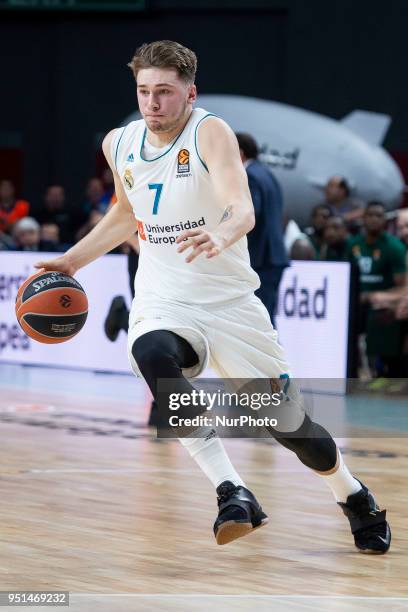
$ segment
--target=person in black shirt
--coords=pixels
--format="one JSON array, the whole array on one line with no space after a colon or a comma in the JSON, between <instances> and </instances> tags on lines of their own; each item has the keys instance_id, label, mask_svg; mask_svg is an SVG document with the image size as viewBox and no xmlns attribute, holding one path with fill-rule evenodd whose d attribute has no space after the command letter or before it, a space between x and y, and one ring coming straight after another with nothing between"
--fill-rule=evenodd
<instances>
[{"instance_id":1,"label":"person in black shirt","mask_svg":"<svg viewBox=\"0 0 408 612\"><path fill-rule=\"evenodd\" d=\"M339 216L332 216L327 219L323 234L323 243L321 247L319 259L326 261L349 261L350 257L350 245L351 241L348 235L346 223L343 217Z\"/></svg>"},{"instance_id":2,"label":"person in black shirt","mask_svg":"<svg viewBox=\"0 0 408 612\"><path fill-rule=\"evenodd\" d=\"M249 254L252 268L256 271L260 279L261 286L255 293L267 308L272 323L275 327L274 317L278 296L279 284L284 270L289 264L284 242L283 215L283 201L281 189L278 182L267 166L258 159L258 147L256 142L250 134L236 133L240 150L241 158L247 173L249 187L255 211L255 226L247 235Z\"/></svg>"},{"instance_id":3,"label":"person in black shirt","mask_svg":"<svg viewBox=\"0 0 408 612\"><path fill-rule=\"evenodd\" d=\"M311 216L311 226L304 229L304 231L313 247L315 251L316 257L318 260L320 256L320 251L324 242L324 231L327 224L327 220L333 215L330 209L326 204L319 204L312 209Z\"/></svg>"},{"instance_id":4,"label":"person in black shirt","mask_svg":"<svg viewBox=\"0 0 408 612\"><path fill-rule=\"evenodd\" d=\"M59 239L61 243L70 244L74 244L74 224L70 214L66 206L66 199L64 187L60 185L52 185L46 188L44 199L44 203L42 208L35 216L41 225L48 224L56 224L59 229Z\"/></svg>"}]
</instances>

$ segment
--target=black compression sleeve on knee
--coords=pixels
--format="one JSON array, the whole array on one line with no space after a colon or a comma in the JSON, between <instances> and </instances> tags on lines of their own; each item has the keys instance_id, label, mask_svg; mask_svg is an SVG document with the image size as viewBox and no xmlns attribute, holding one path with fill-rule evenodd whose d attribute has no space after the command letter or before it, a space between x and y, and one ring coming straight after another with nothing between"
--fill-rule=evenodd
<instances>
[{"instance_id":1,"label":"black compression sleeve on knee","mask_svg":"<svg viewBox=\"0 0 408 612\"><path fill-rule=\"evenodd\" d=\"M183 375L182 368L189 368L198 363L198 356L189 343L183 338L174 333L167 330L154 330L139 337L133 345L132 352L140 371L145 379L157 403L158 409L158 423L162 430L169 430L170 417L172 413L170 408L172 396L180 396L186 394L192 397L192 393L196 391L189 381ZM196 404L181 405L177 410L177 415L181 418L192 418L206 411L206 405L199 402ZM197 428L175 427L170 427L179 437L189 434Z\"/></svg>"},{"instance_id":2,"label":"black compression sleeve on knee","mask_svg":"<svg viewBox=\"0 0 408 612\"><path fill-rule=\"evenodd\" d=\"M281 433L274 430L274 438L281 444L296 454L301 462L308 467L314 470L324 472L332 469L336 465L337 459L337 446L330 434L320 425L313 422L306 414L303 424L297 431L289 433Z\"/></svg>"},{"instance_id":3,"label":"black compression sleeve on knee","mask_svg":"<svg viewBox=\"0 0 408 612\"><path fill-rule=\"evenodd\" d=\"M198 363L198 356L192 347L185 339L170 331L166 330L154 330L139 337L134 343L132 349L132 354L155 399L157 399L157 381L160 379L172 379L179 383L176 385L180 388L180 392L190 392L193 388L184 377L182 373L182 368L191 367Z\"/></svg>"}]
</instances>

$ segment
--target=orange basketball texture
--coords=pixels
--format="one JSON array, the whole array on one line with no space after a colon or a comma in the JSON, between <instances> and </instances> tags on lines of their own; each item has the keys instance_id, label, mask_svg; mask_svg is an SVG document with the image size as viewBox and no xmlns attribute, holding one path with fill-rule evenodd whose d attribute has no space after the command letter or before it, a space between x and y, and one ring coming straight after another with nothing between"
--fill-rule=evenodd
<instances>
[{"instance_id":1,"label":"orange basketball texture","mask_svg":"<svg viewBox=\"0 0 408 612\"><path fill-rule=\"evenodd\" d=\"M82 328L86 321L88 310L88 302L86 294L78 281L69 275L58 272L50 271L46 272L40 271L27 279L20 287L17 294L15 308L17 320L25 333L30 337L42 343L51 344L60 343L68 340L75 336Z\"/></svg>"}]
</instances>

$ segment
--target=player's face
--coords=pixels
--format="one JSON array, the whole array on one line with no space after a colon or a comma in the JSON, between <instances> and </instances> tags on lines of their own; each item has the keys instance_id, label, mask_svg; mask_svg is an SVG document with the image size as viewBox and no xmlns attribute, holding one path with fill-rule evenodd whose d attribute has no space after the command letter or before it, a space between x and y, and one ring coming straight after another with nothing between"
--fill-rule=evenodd
<instances>
[{"instance_id":1,"label":"player's face","mask_svg":"<svg viewBox=\"0 0 408 612\"><path fill-rule=\"evenodd\" d=\"M175 69L147 68L139 71L137 78L137 94L139 109L149 129L154 133L164 133L173 131L183 124L190 108L196 97L196 87L182 80Z\"/></svg>"}]
</instances>

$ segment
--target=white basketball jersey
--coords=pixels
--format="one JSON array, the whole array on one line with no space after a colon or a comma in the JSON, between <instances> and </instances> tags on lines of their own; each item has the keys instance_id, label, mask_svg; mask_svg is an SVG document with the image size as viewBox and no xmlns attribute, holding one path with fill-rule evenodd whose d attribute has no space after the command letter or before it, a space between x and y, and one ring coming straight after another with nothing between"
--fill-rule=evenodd
<instances>
[{"instance_id":1,"label":"white basketball jersey","mask_svg":"<svg viewBox=\"0 0 408 612\"><path fill-rule=\"evenodd\" d=\"M184 262L191 249L177 254L176 238L185 230L201 228L211 232L217 228L228 202L217 202L208 171L199 153L197 135L198 126L212 114L198 108L193 110L185 127L172 143L159 150L152 156L147 150L146 135L147 131L144 120L135 121L117 130L112 142L112 158L136 217L140 247L139 265L135 281L136 303L146 300L150 302L160 300L198 305L209 305L231 300L251 293L260 286L258 276L250 266L246 237L242 238L219 255L208 260L203 252L191 263Z\"/></svg>"}]
</instances>

